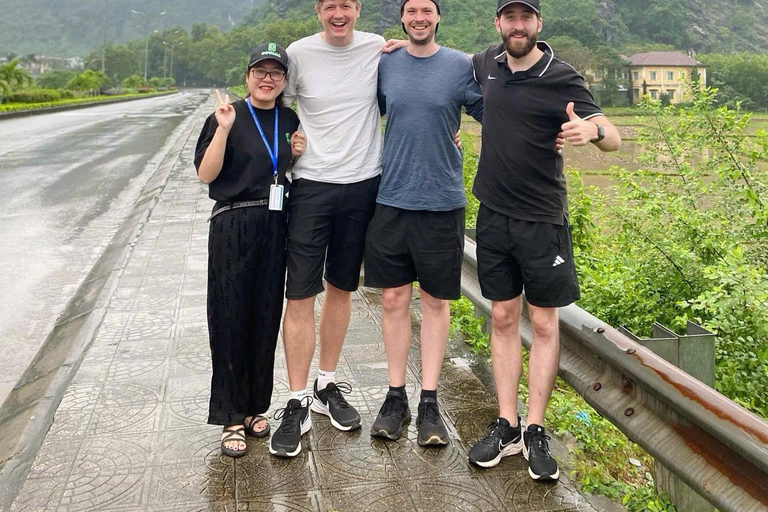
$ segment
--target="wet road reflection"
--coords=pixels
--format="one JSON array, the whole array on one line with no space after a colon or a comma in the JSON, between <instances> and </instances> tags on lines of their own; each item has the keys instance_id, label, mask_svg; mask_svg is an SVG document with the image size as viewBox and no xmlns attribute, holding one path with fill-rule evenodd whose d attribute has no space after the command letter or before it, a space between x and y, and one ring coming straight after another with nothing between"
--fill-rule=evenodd
<instances>
[{"instance_id":1,"label":"wet road reflection","mask_svg":"<svg viewBox=\"0 0 768 512\"><path fill-rule=\"evenodd\" d=\"M143 186L159 164L167 140L173 131L208 95L207 91L183 91L176 95L25 118L0 120L0 294L0 367L5 368L0 377L0 403L4 399L32 358L75 291L133 205Z\"/></svg>"}]
</instances>

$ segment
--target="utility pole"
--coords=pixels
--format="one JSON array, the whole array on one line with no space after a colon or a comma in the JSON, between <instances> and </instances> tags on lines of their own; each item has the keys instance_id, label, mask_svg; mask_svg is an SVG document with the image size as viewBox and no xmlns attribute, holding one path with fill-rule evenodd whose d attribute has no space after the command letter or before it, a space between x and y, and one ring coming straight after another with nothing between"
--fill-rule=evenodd
<instances>
[{"instance_id":1,"label":"utility pole","mask_svg":"<svg viewBox=\"0 0 768 512\"><path fill-rule=\"evenodd\" d=\"M145 59L144 80L146 84L148 77L148 59L149 41L152 34L150 23L149 24L150 19L153 15L153 13L148 12L138 11L131 9L131 13L137 15L145 17L147 19L147 23L149 30L146 41L145 48ZM154 15L158 18L166 14L166 10L161 12Z\"/></svg>"},{"instance_id":2,"label":"utility pole","mask_svg":"<svg viewBox=\"0 0 768 512\"><path fill-rule=\"evenodd\" d=\"M101 59L101 69L102 73L105 73L106 49L107 45L108 17L108 0L105 0L104 15L103 39L103 43Z\"/></svg>"},{"instance_id":3,"label":"utility pole","mask_svg":"<svg viewBox=\"0 0 768 512\"><path fill-rule=\"evenodd\" d=\"M182 46L183 42L174 43L172 42L162 41L162 43L165 47L164 64L164 78L167 78L166 70L167 54L168 47L172 48L171 49L171 63L170 76L173 77L173 60L174 50L176 46ZM180 30L177 30L172 33L173 36L181 32Z\"/></svg>"},{"instance_id":4,"label":"utility pole","mask_svg":"<svg viewBox=\"0 0 768 512\"><path fill-rule=\"evenodd\" d=\"M180 43L171 46L171 58L170 75L172 79L174 77L173 72L174 54L174 50L176 46L182 46L184 42L180 42Z\"/></svg>"}]
</instances>

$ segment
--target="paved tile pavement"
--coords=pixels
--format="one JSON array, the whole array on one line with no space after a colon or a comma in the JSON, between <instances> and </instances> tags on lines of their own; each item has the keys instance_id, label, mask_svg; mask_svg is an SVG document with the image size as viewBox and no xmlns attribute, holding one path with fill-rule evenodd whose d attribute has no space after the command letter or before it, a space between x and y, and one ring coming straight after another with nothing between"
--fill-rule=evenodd
<instances>
[{"instance_id":1,"label":"paved tile pavement","mask_svg":"<svg viewBox=\"0 0 768 512\"><path fill-rule=\"evenodd\" d=\"M312 432L304 437L302 453L291 461L269 456L266 440L250 440L246 457L234 460L219 455L220 428L206 424L210 366L206 319L207 218L212 204L205 188L196 181L192 164L193 136L136 244L113 295L103 325L56 413L55 420L20 494L12 506L12 511L407 511L596 511L568 483L536 484L528 477L523 457L510 457L493 470L479 471L466 463L468 444L481 436L496 410L493 399L462 357L462 347L448 347L439 392L441 409L451 432L452 444L442 449L423 449L416 444L415 421L401 441L387 443L370 438L369 429L387 390L385 353L381 338L381 312L378 292L364 288L353 295L353 317L336 377L354 385L348 400L362 413L363 429L349 434L336 431L325 417L314 415ZM418 299L413 301L414 345L408 371L407 390L415 413L419 393ZM278 350L274 408L285 403L288 393L283 352Z\"/></svg>"}]
</instances>

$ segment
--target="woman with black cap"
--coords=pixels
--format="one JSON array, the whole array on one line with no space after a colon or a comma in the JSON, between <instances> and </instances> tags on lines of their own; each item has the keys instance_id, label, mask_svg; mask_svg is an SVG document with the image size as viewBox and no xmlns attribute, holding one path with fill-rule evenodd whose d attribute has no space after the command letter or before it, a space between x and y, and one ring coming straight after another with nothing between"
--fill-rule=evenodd
<instances>
[{"instance_id":1,"label":"woman with black cap","mask_svg":"<svg viewBox=\"0 0 768 512\"><path fill-rule=\"evenodd\" d=\"M262 438L269 434L269 423L263 415L269 407L273 388L274 356L282 312L285 274L286 221L286 172L294 159L303 153L306 143L305 137L297 131L299 121L295 113L282 105L282 92L285 85L289 59L284 49L273 43L264 43L253 51L244 77L249 93L245 99L231 104L216 91L218 104L215 113L207 118L197 144L195 162L200 181L209 184L209 196L216 201L210 220L207 313L213 368L208 424L223 425L221 448L223 454L233 457L243 456L247 448L245 435Z\"/></svg>"}]
</instances>

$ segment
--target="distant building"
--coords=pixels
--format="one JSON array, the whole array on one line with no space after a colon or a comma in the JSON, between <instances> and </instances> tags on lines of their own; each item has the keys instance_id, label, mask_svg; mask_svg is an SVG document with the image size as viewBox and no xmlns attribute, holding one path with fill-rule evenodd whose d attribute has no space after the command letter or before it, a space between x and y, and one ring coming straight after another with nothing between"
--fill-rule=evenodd
<instances>
[{"instance_id":1,"label":"distant building","mask_svg":"<svg viewBox=\"0 0 768 512\"><path fill-rule=\"evenodd\" d=\"M20 59L19 67L28 71L31 75L36 76L50 70L64 69L81 70L84 64L83 59L79 57L67 58L48 57L43 55L30 55Z\"/></svg>"},{"instance_id":2,"label":"distant building","mask_svg":"<svg viewBox=\"0 0 768 512\"><path fill-rule=\"evenodd\" d=\"M614 78L617 85L617 90L614 94L629 94L628 102L638 103L646 93L653 99L661 99L664 94L672 105L686 100L687 84L690 80L692 72L695 68L699 76L699 82L701 86L706 86L706 69L703 64L681 52L671 51L655 51L635 54L629 57L620 56L625 66L623 70L614 72ZM605 70L595 70L592 74L591 88L598 98L605 94L603 84L606 74ZM615 98L611 98L611 103L616 104Z\"/></svg>"},{"instance_id":3,"label":"distant building","mask_svg":"<svg viewBox=\"0 0 768 512\"><path fill-rule=\"evenodd\" d=\"M696 68L701 86L706 85L706 68L698 61L681 52L667 51L656 51L632 55L629 59L630 76L632 85L632 102L638 102L645 94L649 94L653 99L659 99L666 94L672 104L679 103L685 99L686 85L690 80L692 71Z\"/></svg>"}]
</instances>

